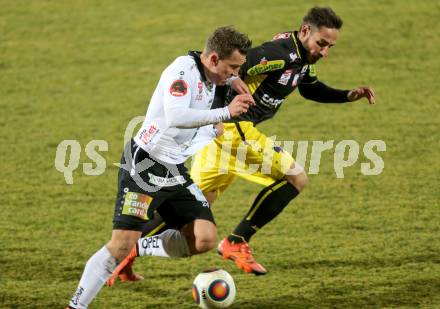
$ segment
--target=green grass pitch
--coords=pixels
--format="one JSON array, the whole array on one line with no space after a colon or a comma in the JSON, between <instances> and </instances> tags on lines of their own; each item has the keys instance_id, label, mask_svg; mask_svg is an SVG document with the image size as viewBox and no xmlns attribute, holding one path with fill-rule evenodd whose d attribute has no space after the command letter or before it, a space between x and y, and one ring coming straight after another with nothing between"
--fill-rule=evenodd
<instances>
[{"instance_id":1,"label":"green grass pitch","mask_svg":"<svg viewBox=\"0 0 440 309\"><path fill-rule=\"evenodd\" d=\"M323 153L319 174L311 174L308 187L279 217L256 235L251 242L256 257L270 272L261 278L243 274L230 262L221 260L214 252L181 260L150 258L139 259L135 269L147 279L137 284L119 284L112 288L104 288L90 308L192 308L191 283L198 272L211 267L221 267L230 272L236 281L238 292L234 308L440 308L440 291L439 78L440 74L438 2L429 0L327 1L316 0L315 4L332 6L345 22L337 44L317 67L320 80L343 89L367 84L375 89L378 104L369 107L365 100L350 105L328 106L305 101L297 92L288 98L275 118L260 125L262 131L281 140L305 141L356 140L361 146L370 140L383 140L388 148L380 154L385 164L383 172L375 177L361 174L361 162L367 162L361 153L357 162L344 170L345 178L338 179L333 168L334 149ZM64 1L0 0L0 141L1 145L0 288L0 308L64 308L75 289L87 259L110 238L117 169L126 125L133 117L144 115L149 98L163 69L176 57L192 49L202 49L205 40L216 26L232 24L249 35L256 46L279 32L298 28L302 17L312 4L307 1L193 1ZM261 187L238 179L214 206L220 238L227 234L242 217ZM67 185L62 174L55 169L55 155L58 144L64 140L77 140L81 146L80 164L73 174L73 185ZM82 164L91 162L84 152L90 140L106 140L109 150L100 152L106 160L106 172L98 176L85 175Z\"/></svg>"}]
</instances>

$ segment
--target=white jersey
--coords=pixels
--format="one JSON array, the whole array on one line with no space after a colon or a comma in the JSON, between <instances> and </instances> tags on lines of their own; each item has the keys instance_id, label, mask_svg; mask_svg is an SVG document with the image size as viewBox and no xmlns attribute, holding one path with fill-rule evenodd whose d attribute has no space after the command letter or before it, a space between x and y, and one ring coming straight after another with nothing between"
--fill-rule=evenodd
<instances>
[{"instance_id":1,"label":"white jersey","mask_svg":"<svg viewBox=\"0 0 440 309\"><path fill-rule=\"evenodd\" d=\"M164 70L152 97L142 126L134 138L137 145L154 157L165 162L175 164L182 163L197 150L214 138L215 134L212 125L230 118L228 107L214 109L210 109L214 99L215 85L207 81L198 54L192 52L189 56L180 56Z\"/></svg>"}]
</instances>

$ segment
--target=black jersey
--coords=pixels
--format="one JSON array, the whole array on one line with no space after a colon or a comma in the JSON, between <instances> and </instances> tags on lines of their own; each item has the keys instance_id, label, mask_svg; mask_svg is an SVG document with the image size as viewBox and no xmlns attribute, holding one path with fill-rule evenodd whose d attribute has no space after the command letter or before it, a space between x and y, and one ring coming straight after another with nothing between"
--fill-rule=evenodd
<instances>
[{"instance_id":1,"label":"black jersey","mask_svg":"<svg viewBox=\"0 0 440 309\"><path fill-rule=\"evenodd\" d=\"M239 75L247 85L255 101L256 105L249 108L247 112L226 122L250 121L257 124L274 116L287 96L298 87L300 93L304 98L321 103L344 103L349 101L347 96L350 90L341 90L330 87L318 80L315 65L307 63L305 50L297 36L297 31L278 33L272 40L249 50L247 54L246 62L241 66ZM229 104L237 93L228 86L217 86L214 101L212 108L217 108Z\"/></svg>"},{"instance_id":2,"label":"black jersey","mask_svg":"<svg viewBox=\"0 0 440 309\"><path fill-rule=\"evenodd\" d=\"M317 79L315 67L307 63L306 56L306 52L297 37L297 32L285 32L277 35L270 41L248 50L246 62L242 66L240 70L240 77L247 84L256 103L256 106L251 106L247 113L243 114L236 118L241 121L250 121L256 124L273 117L287 96L296 89L299 84L306 83L315 83ZM225 101L230 102L236 94L230 90Z\"/></svg>"}]
</instances>

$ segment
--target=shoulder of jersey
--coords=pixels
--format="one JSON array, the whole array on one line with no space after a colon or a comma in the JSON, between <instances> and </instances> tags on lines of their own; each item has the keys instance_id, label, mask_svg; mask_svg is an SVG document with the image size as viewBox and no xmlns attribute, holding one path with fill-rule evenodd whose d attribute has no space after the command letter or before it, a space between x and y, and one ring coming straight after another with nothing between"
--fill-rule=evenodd
<instances>
[{"instance_id":1,"label":"shoulder of jersey","mask_svg":"<svg viewBox=\"0 0 440 309\"><path fill-rule=\"evenodd\" d=\"M172 96L178 97L182 97L186 95L189 88L193 88L195 84L199 75L197 71L197 67L194 59L190 56L181 56L176 58L172 64L167 68L167 77L171 83L169 91Z\"/></svg>"},{"instance_id":2,"label":"shoulder of jersey","mask_svg":"<svg viewBox=\"0 0 440 309\"><path fill-rule=\"evenodd\" d=\"M276 34L272 39L272 41L278 40L287 39L291 38L292 34L292 32L283 32Z\"/></svg>"},{"instance_id":3,"label":"shoulder of jersey","mask_svg":"<svg viewBox=\"0 0 440 309\"><path fill-rule=\"evenodd\" d=\"M181 56L176 58L172 65L171 65L174 71L178 71L179 75L191 74L198 71L197 66L194 59L190 56L188 55L186 56Z\"/></svg>"}]
</instances>

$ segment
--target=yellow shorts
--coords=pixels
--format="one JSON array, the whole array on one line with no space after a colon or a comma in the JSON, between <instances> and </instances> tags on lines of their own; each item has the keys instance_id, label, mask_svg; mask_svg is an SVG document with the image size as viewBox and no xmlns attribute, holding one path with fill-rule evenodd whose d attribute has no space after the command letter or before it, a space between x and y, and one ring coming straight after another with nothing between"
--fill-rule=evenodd
<instances>
[{"instance_id":1,"label":"yellow shorts","mask_svg":"<svg viewBox=\"0 0 440 309\"><path fill-rule=\"evenodd\" d=\"M284 151L271 139L267 137L249 122L242 121L238 123L244 136L245 140L244 142L235 123L224 123L224 134L213 141L195 155L193 159L191 170L191 177L203 192L207 192L216 191L218 195L225 190L232 182L237 175L247 180L266 186L270 185L275 181L283 179L287 172L293 165L295 161L290 154Z\"/></svg>"}]
</instances>

